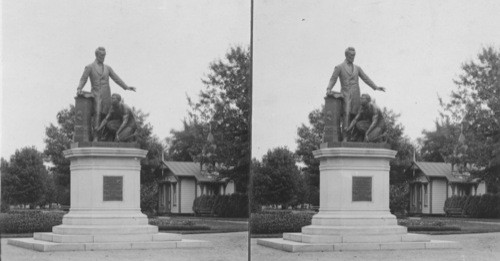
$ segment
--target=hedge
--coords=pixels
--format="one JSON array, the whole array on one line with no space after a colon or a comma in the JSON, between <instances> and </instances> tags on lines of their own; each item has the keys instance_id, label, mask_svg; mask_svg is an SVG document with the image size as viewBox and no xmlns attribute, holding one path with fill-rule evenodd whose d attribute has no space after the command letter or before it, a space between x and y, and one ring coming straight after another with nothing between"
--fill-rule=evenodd
<instances>
[{"instance_id":1,"label":"hedge","mask_svg":"<svg viewBox=\"0 0 500 261\"><path fill-rule=\"evenodd\" d=\"M196 213L207 213L221 217L248 217L248 196L243 194L237 194L223 195L203 195L195 199L193 203L193 211Z\"/></svg>"},{"instance_id":2,"label":"hedge","mask_svg":"<svg viewBox=\"0 0 500 261\"><path fill-rule=\"evenodd\" d=\"M27 210L23 211L10 211L1 215L0 218L0 233L22 233L45 232L51 232L53 226L62 224L62 219L65 212L55 211Z\"/></svg>"},{"instance_id":3,"label":"hedge","mask_svg":"<svg viewBox=\"0 0 500 261\"><path fill-rule=\"evenodd\" d=\"M251 223L251 233L260 234L274 234L288 232L301 232L301 228L311 224L312 216L316 213L308 212L300 212L296 213L287 211L284 212L253 213L252 213L250 221Z\"/></svg>"},{"instance_id":4,"label":"hedge","mask_svg":"<svg viewBox=\"0 0 500 261\"><path fill-rule=\"evenodd\" d=\"M500 218L500 194L498 193L496 194L487 194L472 196L473 195L465 196L453 196L449 198L445 202L444 209L451 208L461 208L463 214L473 218Z\"/></svg>"}]
</instances>

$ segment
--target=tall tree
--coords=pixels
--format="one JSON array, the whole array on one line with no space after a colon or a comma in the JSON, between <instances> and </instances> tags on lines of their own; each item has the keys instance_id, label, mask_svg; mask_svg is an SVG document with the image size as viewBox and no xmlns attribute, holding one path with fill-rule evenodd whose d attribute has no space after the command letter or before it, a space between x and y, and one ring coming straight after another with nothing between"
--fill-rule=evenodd
<instances>
[{"instance_id":1,"label":"tall tree","mask_svg":"<svg viewBox=\"0 0 500 261\"><path fill-rule=\"evenodd\" d=\"M191 108L189 115L189 124L194 125L187 129L196 128L196 132L186 135L194 140L202 143L192 143L195 151L205 147L210 133L213 137L212 141L213 145L210 160L222 177L228 177L234 180L238 191L246 191L249 176L250 160L250 124L249 120L251 103L250 90L250 54L248 48L234 47L225 54L225 59L212 62L209 67L210 71L202 81L206 87L200 93L196 102L188 97L188 102ZM200 131L205 138L200 138ZM204 126L201 130L198 125Z\"/></svg>"},{"instance_id":2,"label":"tall tree","mask_svg":"<svg viewBox=\"0 0 500 261\"><path fill-rule=\"evenodd\" d=\"M12 155L9 163L6 169L6 173L2 174L2 198L11 204L28 204L32 207L43 202L44 201L48 176L47 170L43 164L43 156L41 152L37 151L35 147L26 147L16 151L14 155Z\"/></svg>"},{"instance_id":3,"label":"tall tree","mask_svg":"<svg viewBox=\"0 0 500 261\"><path fill-rule=\"evenodd\" d=\"M312 153L312 151L319 149L323 139L324 119L323 109L314 109L308 116L310 126L303 124L297 129L298 138L296 139L297 147L296 152L295 152L299 159L305 166L302 170L304 173L309 192L307 202L314 205L319 205L319 160L315 159Z\"/></svg>"},{"instance_id":4,"label":"tall tree","mask_svg":"<svg viewBox=\"0 0 500 261\"><path fill-rule=\"evenodd\" d=\"M262 163L254 160L253 177L253 197L258 203L266 205L275 204L286 206L289 205L295 205L302 202L300 196L304 194L304 183L300 172L296 164L296 158L293 152L284 147L279 147L268 151L266 155L263 156Z\"/></svg>"},{"instance_id":5,"label":"tall tree","mask_svg":"<svg viewBox=\"0 0 500 261\"><path fill-rule=\"evenodd\" d=\"M499 121L500 113L500 51L490 46L482 49L478 54L476 59L464 63L461 68L462 70L458 78L454 80L456 88L451 95L450 101L443 105L444 113L449 116L453 124L465 123L464 134L466 137L466 143L468 147L467 154L467 161L475 166L479 168L486 168L485 174L485 178L491 182L500 183L499 173L496 169L500 169L500 162L491 161L499 154L493 150L500 148L500 125Z\"/></svg>"}]
</instances>

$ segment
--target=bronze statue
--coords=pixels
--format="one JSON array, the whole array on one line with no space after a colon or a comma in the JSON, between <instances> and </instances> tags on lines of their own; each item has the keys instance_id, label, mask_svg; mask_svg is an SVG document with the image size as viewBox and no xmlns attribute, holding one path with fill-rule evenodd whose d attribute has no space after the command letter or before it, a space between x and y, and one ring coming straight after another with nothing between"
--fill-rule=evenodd
<instances>
[{"instance_id":1,"label":"bronze statue","mask_svg":"<svg viewBox=\"0 0 500 261\"><path fill-rule=\"evenodd\" d=\"M111 94L109 80L110 77L117 84L125 90L136 91L136 88L127 86L113 70L110 66L104 64L104 60L106 55L105 47L98 47L95 52L96 60L92 63L86 66L77 89L77 96L81 96L83 93L82 89L86 83L88 78L90 78L91 86L91 91L94 101L94 118L93 122L95 130L100 124L101 120L108 112L111 106ZM98 137L97 133L94 130L94 141L97 141Z\"/></svg>"},{"instance_id":2,"label":"bronze statue","mask_svg":"<svg viewBox=\"0 0 500 261\"><path fill-rule=\"evenodd\" d=\"M134 141L135 139L137 126L136 122L135 117L131 108L122 102L121 95L114 93L111 97L111 102L112 106L109 110L107 115L101 123L96 132L102 132L101 136L103 140L110 141L123 142Z\"/></svg>"},{"instance_id":3,"label":"bronze statue","mask_svg":"<svg viewBox=\"0 0 500 261\"><path fill-rule=\"evenodd\" d=\"M385 92L385 88L377 86L364 72L359 66L353 64L355 56L355 49L352 47L348 47L345 51L346 60L342 63L336 66L327 87L327 96L332 96L332 90L338 78L340 77L341 88L341 92L343 99L343 125L342 130L349 126L350 120L354 115L356 115L360 107L360 97L359 78L360 78L373 89ZM344 135L344 141L347 141L347 137Z\"/></svg>"},{"instance_id":4,"label":"bronze statue","mask_svg":"<svg viewBox=\"0 0 500 261\"><path fill-rule=\"evenodd\" d=\"M361 105L359 109L357 114L350 124L346 131L347 133L351 132L351 141L377 142L383 140L385 136L385 132L386 128L385 120L382 111L375 104L371 103L371 97L367 94L363 94L360 99Z\"/></svg>"}]
</instances>

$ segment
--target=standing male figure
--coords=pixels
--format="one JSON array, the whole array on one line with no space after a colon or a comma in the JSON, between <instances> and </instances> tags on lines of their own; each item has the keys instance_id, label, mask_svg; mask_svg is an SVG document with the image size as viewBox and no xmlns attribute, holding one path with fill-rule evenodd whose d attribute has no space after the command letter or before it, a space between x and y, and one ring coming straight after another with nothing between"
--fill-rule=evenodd
<instances>
[{"instance_id":1,"label":"standing male figure","mask_svg":"<svg viewBox=\"0 0 500 261\"><path fill-rule=\"evenodd\" d=\"M136 88L127 86L113 70L110 66L104 64L104 60L106 55L106 51L104 47L98 47L95 52L96 60L92 63L86 66L77 89L77 95L83 94L82 90L87 81L90 77L91 85L91 92L94 98L94 128L97 128L100 124L101 120L108 112L111 106L111 94L109 82L109 78L113 79L113 81L125 90L136 91ZM94 131L94 141L97 141L97 132Z\"/></svg>"},{"instance_id":2,"label":"standing male figure","mask_svg":"<svg viewBox=\"0 0 500 261\"><path fill-rule=\"evenodd\" d=\"M336 66L327 87L327 96L333 95L332 90L338 78L340 77L341 89L341 93L343 97L343 103L344 107L343 114L344 119L343 122L343 140L347 142L346 130L351 120L357 113L360 107L360 98L359 77L369 86L373 89L385 92L385 88L377 86L364 72L359 66L353 64L355 56L355 49L352 47L348 47L345 51L345 56L346 58L344 62Z\"/></svg>"}]
</instances>

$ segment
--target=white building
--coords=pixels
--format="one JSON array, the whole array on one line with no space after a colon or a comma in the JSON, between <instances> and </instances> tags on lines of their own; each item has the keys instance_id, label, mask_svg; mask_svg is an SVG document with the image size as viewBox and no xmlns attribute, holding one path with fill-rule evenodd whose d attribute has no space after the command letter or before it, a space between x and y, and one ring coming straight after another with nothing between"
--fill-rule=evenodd
<instances>
[{"instance_id":1,"label":"white building","mask_svg":"<svg viewBox=\"0 0 500 261\"><path fill-rule=\"evenodd\" d=\"M193 203L195 198L204 195L223 195L235 193L235 187L234 182L225 178L219 179L212 175L207 175L201 168L199 163L189 162L163 161L163 166L164 176L159 185L159 203L158 210L159 214L177 213L180 214L193 214Z\"/></svg>"}]
</instances>

